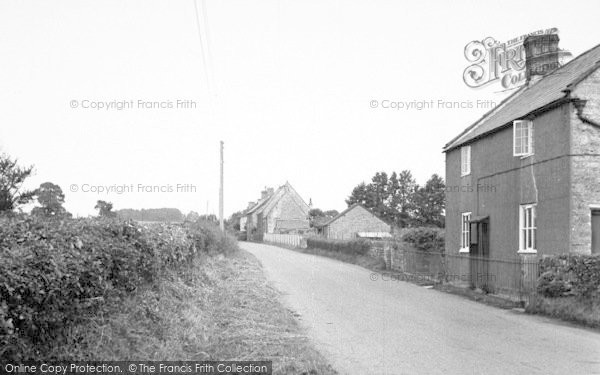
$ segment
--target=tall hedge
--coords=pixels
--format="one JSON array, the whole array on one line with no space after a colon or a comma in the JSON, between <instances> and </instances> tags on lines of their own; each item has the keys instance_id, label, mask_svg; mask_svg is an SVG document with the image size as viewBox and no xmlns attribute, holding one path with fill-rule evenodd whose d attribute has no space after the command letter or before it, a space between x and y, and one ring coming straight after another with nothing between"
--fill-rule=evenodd
<instances>
[{"instance_id":1,"label":"tall hedge","mask_svg":"<svg viewBox=\"0 0 600 375\"><path fill-rule=\"evenodd\" d=\"M405 242L409 244L416 249L421 251L436 252L444 252L445 243L444 230L439 228L427 227L418 227L405 230L401 238Z\"/></svg>"},{"instance_id":2,"label":"tall hedge","mask_svg":"<svg viewBox=\"0 0 600 375\"><path fill-rule=\"evenodd\" d=\"M542 296L552 298L556 297L575 296L588 299L593 298L600 298L600 255L576 255L567 254L542 258L539 263L540 269L540 276L537 287L538 291Z\"/></svg>"},{"instance_id":3,"label":"tall hedge","mask_svg":"<svg viewBox=\"0 0 600 375\"><path fill-rule=\"evenodd\" d=\"M327 250L352 255L368 255L371 245L369 241L364 239L348 240L340 240L320 238L315 237L313 238L307 238L307 247Z\"/></svg>"},{"instance_id":4,"label":"tall hedge","mask_svg":"<svg viewBox=\"0 0 600 375\"><path fill-rule=\"evenodd\" d=\"M235 250L235 240L223 235L216 228L200 224L192 224L187 227L165 224L148 227L113 219L45 219L28 216L0 219L0 359L38 359L38 353L31 348L51 348L54 341L63 338L69 325L105 310L141 285L155 281L165 269L181 267L192 262L199 254Z\"/></svg>"}]
</instances>

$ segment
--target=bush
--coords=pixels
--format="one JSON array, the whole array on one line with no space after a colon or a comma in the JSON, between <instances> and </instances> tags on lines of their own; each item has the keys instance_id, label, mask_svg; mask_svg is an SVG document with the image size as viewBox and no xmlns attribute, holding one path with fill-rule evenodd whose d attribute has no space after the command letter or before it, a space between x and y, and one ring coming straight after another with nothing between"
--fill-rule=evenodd
<instances>
[{"instance_id":1,"label":"bush","mask_svg":"<svg viewBox=\"0 0 600 375\"><path fill-rule=\"evenodd\" d=\"M157 224L146 226L114 219L47 219L31 216L21 215L16 217L0 219L0 313L0 359L23 360L39 360L44 349L49 349L60 339L65 337L68 327L92 314L102 313L143 284L153 282L167 269L176 269L187 265L201 253L231 252L236 249L235 239L222 235L218 228L200 224L187 227L179 225Z\"/></svg>"},{"instance_id":2,"label":"bush","mask_svg":"<svg viewBox=\"0 0 600 375\"><path fill-rule=\"evenodd\" d=\"M600 298L600 255L577 255L566 254L555 256L541 258L539 263L541 276L538 280L537 290L542 296L554 298L558 297L573 296L589 299L590 298Z\"/></svg>"},{"instance_id":3,"label":"bush","mask_svg":"<svg viewBox=\"0 0 600 375\"><path fill-rule=\"evenodd\" d=\"M420 227L418 228L413 228L407 229L401 237L403 241L409 244L414 248L421 251L436 252L444 252L445 241L444 238L444 230L439 228L427 227Z\"/></svg>"},{"instance_id":4,"label":"bush","mask_svg":"<svg viewBox=\"0 0 600 375\"><path fill-rule=\"evenodd\" d=\"M316 248L352 255L368 255L371 245L369 241L364 239L350 240L338 240L312 237L314 238L307 238L307 247L312 248Z\"/></svg>"}]
</instances>

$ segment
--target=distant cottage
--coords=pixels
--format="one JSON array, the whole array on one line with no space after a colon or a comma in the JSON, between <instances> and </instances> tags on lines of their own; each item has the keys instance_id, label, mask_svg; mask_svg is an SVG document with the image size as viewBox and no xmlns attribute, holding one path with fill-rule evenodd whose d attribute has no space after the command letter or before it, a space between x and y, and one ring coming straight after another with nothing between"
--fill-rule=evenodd
<instances>
[{"instance_id":1,"label":"distant cottage","mask_svg":"<svg viewBox=\"0 0 600 375\"><path fill-rule=\"evenodd\" d=\"M360 204L354 204L333 218L321 224L317 225L317 229L319 234L326 238L335 239L374 238L386 238L391 237L391 226L385 222Z\"/></svg>"},{"instance_id":2,"label":"distant cottage","mask_svg":"<svg viewBox=\"0 0 600 375\"><path fill-rule=\"evenodd\" d=\"M256 203L252 202L244 213L240 221L241 230L246 230L248 240L261 241L264 233L295 234L306 232L310 230L308 217L310 208L290 184L287 181L286 184L278 188L276 191L272 188L268 188L262 191L260 199Z\"/></svg>"}]
</instances>

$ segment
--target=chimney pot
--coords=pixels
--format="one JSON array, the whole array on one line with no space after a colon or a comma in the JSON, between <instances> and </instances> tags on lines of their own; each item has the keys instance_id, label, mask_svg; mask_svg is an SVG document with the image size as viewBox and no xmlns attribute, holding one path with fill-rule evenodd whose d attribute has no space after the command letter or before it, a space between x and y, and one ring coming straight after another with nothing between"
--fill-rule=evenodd
<instances>
[{"instance_id":1,"label":"chimney pot","mask_svg":"<svg viewBox=\"0 0 600 375\"><path fill-rule=\"evenodd\" d=\"M548 74L556 69L560 66L559 61L559 47L558 49L559 38L557 34L545 34L543 35L528 36L525 40L523 44L525 50L526 58L525 64L526 66L526 79L528 83L534 81Z\"/></svg>"}]
</instances>

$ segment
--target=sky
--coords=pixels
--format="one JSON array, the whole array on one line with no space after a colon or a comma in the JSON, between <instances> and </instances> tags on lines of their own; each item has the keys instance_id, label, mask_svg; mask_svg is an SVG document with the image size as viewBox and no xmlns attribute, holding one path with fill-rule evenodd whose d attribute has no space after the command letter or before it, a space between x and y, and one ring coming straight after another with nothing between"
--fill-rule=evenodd
<instances>
[{"instance_id":1,"label":"sky","mask_svg":"<svg viewBox=\"0 0 600 375\"><path fill-rule=\"evenodd\" d=\"M96 200L111 201L116 209L175 207L184 212L217 213L219 192L219 141L224 141L225 215L244 209L266 186L277 187L289 181L304 199L323 209L345 209L345 200L356 185L369 180L376 172L410 170L421 185L434 173L444 176L443 145L511 93L496 82L479 88L466 86L462 72L471 64L465 57L465 45L491 37L503 43L533 31L558 28L561 48L578 55L600 43L597 17L600 6L596 1L573 1L570 5L557 1L331 1L234 1L228 0L146 1L33 1L1 0L0 13L0 150L26 165L35 165L35 175L27 181L25 188L34 188L47 181L60 185L66 196L65 208L78 217L93 214Z\"/></svg>"}]
</instances>

